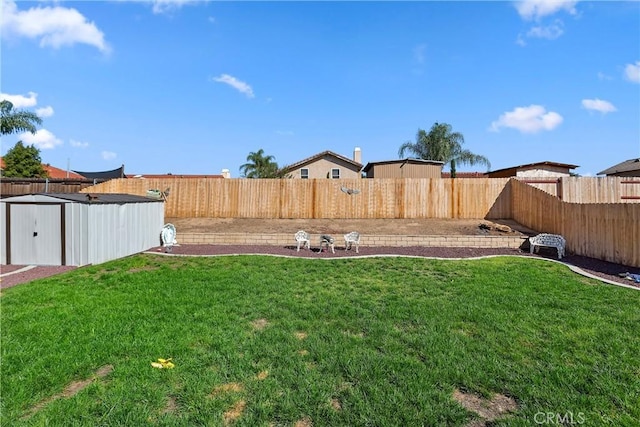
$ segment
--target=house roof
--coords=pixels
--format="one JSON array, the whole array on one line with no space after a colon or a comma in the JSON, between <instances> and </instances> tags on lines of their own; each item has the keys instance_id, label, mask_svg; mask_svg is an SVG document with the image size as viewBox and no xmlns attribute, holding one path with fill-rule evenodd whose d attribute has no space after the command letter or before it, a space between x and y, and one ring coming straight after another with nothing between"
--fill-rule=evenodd
<instances>
[{"instance_id":1,"label":"house roof","mask_svg":"<svg viewBox=\"0 0 640 427\"><path fill-rule=\"evenodd\" d=\"M54 167L48 164L42 164L43 168L47 173L49 178L74 179L84 179L86 178L72 171L68 171ZM0 159L0 169L4 169L5 165L4 160L1 156Z\"/></svg>"},{"instance_id":2,"label":"house roof","mask_svg":"<svg viewBox=\"0 0 640 427\"><path fill-rule=\"evenodd\" d=\"M125 177L124 170L124 165L120 166L122 167L116 169L107 171L89 172L73 171L76 173L88 179L108 179L123 178Z\"/></svg>"},{"instance_id":3,"label":"house roof","mask_svg":"<svg viewBox=\"0 0 640 427\"><path fill-rule=\"evenodd\" d=\"M352 165L359 170L362 168L362 164L343 156L331 151L327 150L320 153L314 155L292 164L288 165L283 168L285 171L289 171L304 166L304 165L320 159L326 156L334 157Z\"/></svg>"},{"instance_id":4,"label":"house roof","mask_svg":"<svg viewBox=\"0 0 640 427\"><path fill-rule=\"evenodd\" d=\"M486 178L486 176L484 172L456 172L456 177L459 178ZM442 172L441 175L442 178L451 178L451 172Z\"/></svg>"},{"instance_id":5,"label":"house roof","mask_svg":"<svg viewBox=\"0 0 640 427\"><path fill-rule=\"evenodd\" d=\"M636 158L634 159L630 159L610 167L598 173L598 175L610 175L627 172L640 171L640 158Z\"/></svg>"},{"instance_id":6,"label":"house roof","mask_svg":"<svg viewBox=\"0 0 640 427\"><path fill-rule=\"evenodd\" d=\"M397 164L397 163L406 164L415 164L432 165L443 166L444 162L432 160L428 160L413 158L407 158L405 159L400 159L381 161L374 162L370 162L364 167L363 172L366 172L376 165Z\"/></svg>"},{"instance_id":7,"label":"house roof","mask_svg":"<svg viewBox=\"0 0 640 427\"><path fill-rule=\"evenodd\" d=\"M43 164L43 167L48 174L48 178L58 178L81 179L86 179L82 176L72 171L68 171L57 168L52 166L48 164Z\"/></svg>"},{"instance_id":8,"label":"house roof","mask_svg":"<svg viewBox=\"0 0 640 427\"><path fill-rule=\"evenodd\" d=\"M2 202L30 202L63 201L73 202L85 204L113 204L136 203L161 202L164 200L135 195L116 193L36 193L32 194L3 198Z\"/></svg>"},{"instance_id":9,"label":"house roof","mask_svg":"<svg viewBox=\"0 0 640 427\"><path fill-rule=\"evenodd\" d=\"M491 171L490 171L485 174L490 174L507 171L533 167L538 166L553 166L562 168L573 169L580 167L577 165L563 163L548 161L541 161L543 162L538 162L527 164L520 165Z\"/></svg>"},{"instance_id":10,"label":"house roof","mask_svg":"<svg viewBox=\"0 0 640 427\"><path fill-rule=\"evenodd\" d=\"M223 175L207 175L205 174L201 175L179 174L173 174L170 173L166 174L130 174L126 175L126 178L143 179L155 179L176 178L224 178Z\"/></svg>"}]
</instances>

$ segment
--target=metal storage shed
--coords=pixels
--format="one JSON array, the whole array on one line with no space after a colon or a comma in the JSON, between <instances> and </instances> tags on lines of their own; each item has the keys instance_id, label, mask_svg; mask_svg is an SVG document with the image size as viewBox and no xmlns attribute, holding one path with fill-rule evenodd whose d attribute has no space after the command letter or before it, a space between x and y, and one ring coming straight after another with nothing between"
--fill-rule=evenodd
<instances>
[{"instance_id":1,"label":"metal storage shed","mask_svg":"<svg viewBox=\"0 0 640 427\"><path fill-rule=\"evenodd\" d=\"M3 237L0 241L0 263L24 265L63 265L80 266L100 263L137 253L159 245L160 233L164 223L164 200L125 194L48 193L10 197L0 200L0 227Z\"/></svg>"}]
</instances>

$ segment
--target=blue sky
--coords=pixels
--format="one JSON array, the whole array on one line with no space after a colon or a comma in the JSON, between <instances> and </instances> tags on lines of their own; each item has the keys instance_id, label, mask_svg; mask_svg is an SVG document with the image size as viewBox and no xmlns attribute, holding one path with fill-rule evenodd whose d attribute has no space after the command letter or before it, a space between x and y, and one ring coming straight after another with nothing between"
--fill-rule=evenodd
<instances>
[{"instance_id":1,"label":"blue sky","mask_svg":"<svg viewBox=\"0 0 640 427\"><path fill-rule=\"evenodd\" d=\"M640 157L640 2L535 1L453 2L322 2L92 1L18 2L2 0L1 97L12 101L16 107L37 112L44 120L37 134L3 136L2 155L20 139L41 149L42 161L60 168L84 171L112 170L124 163L126 173L218 174L226 167L235 178L250 152L262 149L284 166L327 149L351 158L355 146L362 148L362 162L397 159L400 144L414 140L418 128L429 129L435 122L448 123L465 137L465 148L489 158L493 170L545 160L579 165L575 172L589 176L626 159ZM458 170L487 170L480 166L462 167Z\"/></svg>"}]
</instances>

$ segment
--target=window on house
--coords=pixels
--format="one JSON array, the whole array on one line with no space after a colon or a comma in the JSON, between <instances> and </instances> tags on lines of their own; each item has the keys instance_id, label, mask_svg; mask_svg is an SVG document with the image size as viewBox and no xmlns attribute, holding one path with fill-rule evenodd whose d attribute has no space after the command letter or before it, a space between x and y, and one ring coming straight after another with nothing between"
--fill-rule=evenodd
<instances>
[{"instance_id":1,"label":"window on house","mask_svg":"<svg viewBox=\"0 0 640 427\"><path fill-rule=\"evenodd\" d=\"M340 177L340 169L336 168L332 168L334 169L331 169L331 178L334 179L339 179Z\"/></svg>"},{"instance_id":2,"label":"window on house","mask_svg":"<svg viewBox=\"0 0 640 427\"><path fill-rule=\"evenodd\" d=\"M302 179L308 179L309 177L309 172L308 168L303 168L300 170L301 178Z\"/></svg>"}]
</instances>

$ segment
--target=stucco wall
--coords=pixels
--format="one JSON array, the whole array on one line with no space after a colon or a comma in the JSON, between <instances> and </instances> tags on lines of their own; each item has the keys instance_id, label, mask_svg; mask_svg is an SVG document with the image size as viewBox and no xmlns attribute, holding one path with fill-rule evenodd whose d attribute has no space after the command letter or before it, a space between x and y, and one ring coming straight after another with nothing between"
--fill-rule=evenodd
<instances>
[{"instance_id":1,"label":"stucco wall","mask_svg":"<svg viewBox=\"0 0 640 427\"><path fill-rule=\"evenodd\" d=\"M543 168L535 167L529 168L525 168L519 169L516 173L516 177L534 177L538 178L557 177L566 177L570 176L569 172L567 168L556 167L552 166L546 166Z\"/></svg>"},{"instance_id":2,"label":"stucco wall","mask_svg":"<svg viewBox=\"0 0 640 427\"><path fill-rule=\"evenodd\" d=\"M340 179L349 179L360 178L360 172L358 167L339 159L330 156L326 156L306 164L297 169L293 170L290 174L292 178L301 178L301 169L308 169L309 173L308 179L320 178L322 179L331 178L331 170L335 168L340 169Z\"/></svg>"}]
</instances>

